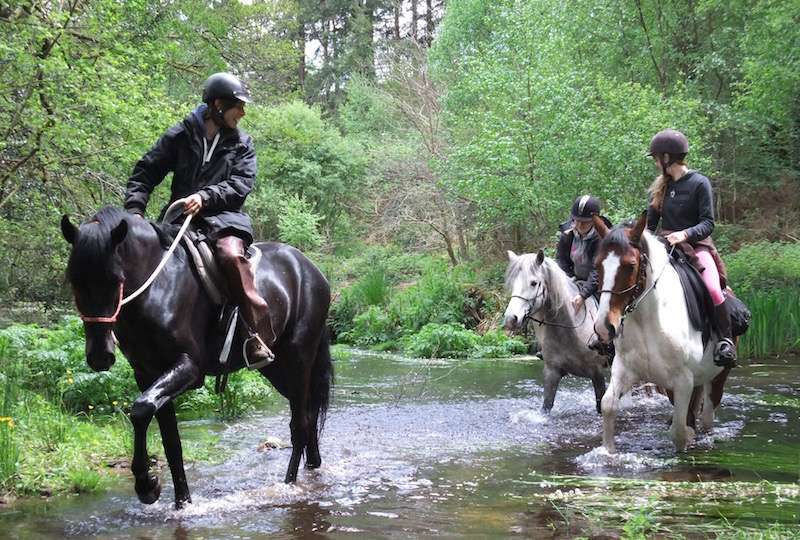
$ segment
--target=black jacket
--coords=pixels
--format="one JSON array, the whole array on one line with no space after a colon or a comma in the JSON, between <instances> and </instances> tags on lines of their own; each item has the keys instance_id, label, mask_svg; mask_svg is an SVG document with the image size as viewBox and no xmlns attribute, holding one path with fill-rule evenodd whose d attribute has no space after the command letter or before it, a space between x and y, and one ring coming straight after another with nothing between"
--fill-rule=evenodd
<instances>
[{"instance_id":1,"label":"black jacket","mask_svg":"<svg viewBox=\"0 0 800 540\"><path fill-rule=\"evenodd\" d=\"M559 237L557 249L557 263L568 276L573 278L576 276L575 272L574 263L571 256L571 250L575 232L573 232L571 219L559 225ZM578 287L580 295L585 299L595 294L598 289L598 272L593 266L588 276L584 279L576 278L576 284ZM596 234L589 242L587 249L588 257L593 261L597 251L601 238ZM607 227L612 227L611 222L606 218L601 216Z\"/></svg>"},{"instance_id":2,"label":"black jacket","mask_svg":"<svg viewBox=\"0 0 800 540\"><path fill-rule=\"evenodd\" d=\"M649 230L655 232L660 219L662 229L670 231L679 231L686 230L688 234L687 241L693 244L710 236L715 226L713 207L713 194L710 182L707 177L695 171L690 171L677 181L668 181L662 205L660 212L648 203L647 214L647 226Z\"/></svg>"},{"instance_id":3,"label":"black jacket","mask_svg":"<svg viewBox=\"0 0 800 540\"><path fill-rule=\"evenodd\" d=\"M171 196L168 204L178 199L197 193L202 197L203 205L199 214L209 235L215 237L232 234L243 237L248 242L252 241L252 226L249 216L241 210L246 198L253 188L256 175L256 157L254 145L250 136L238 129L223 128L218 142L209 162L203 164L203 139L206 133L203 115L207 107L204 103L182 121L169 129L137 163L127 184L124 207L130 212L143 214L152 191L170 171L174 173L171 186Z\"/></svg>"}]
</instances>

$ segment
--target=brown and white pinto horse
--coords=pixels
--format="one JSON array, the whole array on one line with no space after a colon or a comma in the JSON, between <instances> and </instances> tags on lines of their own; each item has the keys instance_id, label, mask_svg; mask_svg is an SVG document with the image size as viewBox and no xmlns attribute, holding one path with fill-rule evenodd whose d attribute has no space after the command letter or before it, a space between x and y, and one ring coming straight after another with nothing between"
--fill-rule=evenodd
<instances>
[{"instance_id":1,"label":"brown and white pinto horse","mask_svg":"<svg viewBox=\"0 0 800 540\"><path fill-rule=\"evenodd\" d=\"M721 384L717 385L714 401L711 394L712 380L723 381L728 371L714 364L713 359L717 336L713 334L704 348L702 333L691 324L682 286L677 272L669 262L669 255L663 244L645 228L647 217L643 214L633 227L619 226L609 230L599 218L594 219L595 228L602 239L595 262L602 289L595 327L599 339L604 342L614 341L616 352L612 367L611 380L603 397L601 406L604 420L603 444L610 453L615 452L614 427L620 399L637 383L652 382L671 393L674 406L670 435L678 451L684 451L695 431L687 425L687 419L693 420L695 406L693 397L702 399L702 426L711 429L714 407L721 397Z\"/></svg>"}]
</instances>

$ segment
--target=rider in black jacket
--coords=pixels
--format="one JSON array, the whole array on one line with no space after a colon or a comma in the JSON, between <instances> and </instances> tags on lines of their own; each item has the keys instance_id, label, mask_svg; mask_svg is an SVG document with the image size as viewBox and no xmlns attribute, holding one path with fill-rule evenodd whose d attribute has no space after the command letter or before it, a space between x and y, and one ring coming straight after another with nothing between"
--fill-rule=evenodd
<instances>
[{"instance_id":1,"label":"rider in black jacket","mask_svg":"<svg viewBox=\"0 0 800 540\"><path fill-rule=\"evenodd\" d=\"M575 280L579 293L572 300L572 304L577 312L586 299L596 294L598 287L598 276L597 271L594 267L594 259L600 239L593 225L592 215L600 213L601 206L598 198L588 195L583 195L574 200L571 212L571 219L561 225L557 250L557 262L567 275ZM601 216L607 226L611 227L611 222L606 218Z\"/></svg>"},{"instance_id":2,"label":"rider in black jacket","mask_svg":"<svg viewBox=\"0 0 800 540\"><path fill-rule=\"evenodd\" d=\"M214 243L220 264L228 282L229 290L251 332L247 345L247 352L251 367L264 366L274 358L266 342L273 343L275 339L270 322L267 303L256 289L253 274L245 257L245 249L254 240L250 217L242 209L245 199L253 188L256 175L256 153L251 137L237 128L238 123L245 114L245 104L251 101L249 91L237 77L227 73L217 73L208 78L203 88L203 103L181 122L170 128L137 163L128 181L124 207L128 212L143 215L151 193L169 172L173 172L170 203L183 199L185 214L196 214L195 220Z\"/></svg>"}]
</instances>

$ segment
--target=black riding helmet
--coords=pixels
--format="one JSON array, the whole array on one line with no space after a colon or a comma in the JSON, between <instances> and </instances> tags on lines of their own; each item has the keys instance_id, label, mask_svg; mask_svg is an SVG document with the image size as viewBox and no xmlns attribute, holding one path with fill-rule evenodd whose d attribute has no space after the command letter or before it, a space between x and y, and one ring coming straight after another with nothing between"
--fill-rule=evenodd
<instances>
[{"instance_id":1,"label":"black riding helmet","mask_svg":"<svg viewBox=\"0 0 800 540\"><path fill-rule=\"evenodd\" d=\"M600 200L596 197L588 195L583 195L576 198L572 206L571 215L572 219L578 221L591 221L594 214L598 214L599 215L601 207Z\"/></svg>"},{"instance_id":2,"label":"black riding helmet","mask_svg":"<svg viewBox=\"0 0 800 540\"><path fill-rule=\"evenodd\" d=\"M232 101L237 100L247 103L251 103L252 99L246 86L235 76L229 73L222 72L211 75L204 83L203 88L202 101L207 104L211 105L215 99L223 99Z\"/></svg>"}]
</instances>

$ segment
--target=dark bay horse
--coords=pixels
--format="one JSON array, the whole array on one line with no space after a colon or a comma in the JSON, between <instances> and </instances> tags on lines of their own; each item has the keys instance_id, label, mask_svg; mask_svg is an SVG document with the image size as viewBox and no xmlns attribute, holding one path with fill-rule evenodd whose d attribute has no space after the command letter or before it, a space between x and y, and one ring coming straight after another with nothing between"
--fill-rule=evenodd
<instances>
[{"instance_id":1,"label":"dark bay horse","mask_svg":"<svg viewBox=\"0 0 800 540\"><path fill-rule=\"evenodd\" d=\"M160 498L160 480L150 472L145 434L154 415L157 419L174 484L176 508L191 502L173 400L185 391L203 386L205 377L222 371L218 358L222 340L218 328L219 308L214 306L188 263L185 251L178 249L149 288L140 296L122 307L122 298L145 282L162 259L170 230L116 208L106 207L78 228L65 215L60 222L63 236L72 246L67 272L77 307L84 320L87 362L94 371L107 371L114 362L114 333L133 369L141 394L131 406L130 416L134 430L134 452L131 465L137 497L148 505ZM256 270L257 287L270 306L271 322L278 339L274 346L275 361L259 370L290 403L292 452L284 481L295 482L303 453L308 469L321 466L318 440L328 406L334 376L326 330L326 319L330 302L330 287L321 272L298 250L280 243L257 243L263 254ZM226 371L244 368L241 332L236 333Z\"/></svg>"}]
</instances>

